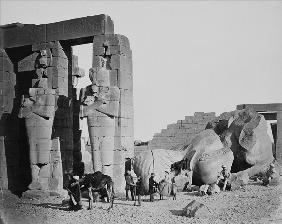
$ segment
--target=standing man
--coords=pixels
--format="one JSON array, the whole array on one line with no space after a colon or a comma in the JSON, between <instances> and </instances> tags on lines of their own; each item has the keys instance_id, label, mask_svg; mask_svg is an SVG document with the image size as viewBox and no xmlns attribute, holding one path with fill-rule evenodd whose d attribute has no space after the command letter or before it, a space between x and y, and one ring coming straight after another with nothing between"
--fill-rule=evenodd
<instances>
[{"instance_id":1,"label":"standing man","mask_svg":"<svg viewBox=\"0 0 282 224\"><path fill-rule=\"evenodd\" d=\"M136 183L135 190L135 197L138 197L138 202L137 206L141 206L141 192L142 180L140 176L139 176ZM135 206L136 204L136 200L134 204Z\"/></svg>"},{"instance_id":2,"label":"standing man","mask_svg":"<svg viewBox=\"0 0 282 224\"><path fill-rule=\"evenodd\" d=\"M219 175L218 178L217 182L216 183L216 184L220 183L218 182L221 181L223 182L223 186L222 191L225 191L228 179L230 176L230 172L228 171L227 170L225 165L222 165L222 170Z\"/></svg>"},{"instance_id":3,"label":"standing man","mask_svg":"<svg viewBox=\"0 0 282 224\"><path fill-rule=\"evenodd\" d=\"M154 179L155 175L154 173L151 173L151 177L149 179L149 190L150 198L150 202L153 202L154 200L154 194L157 192L158 184Z\"/></svg>"},{"instance_id":4,"label":"standing man","mask_svg":"<svg viewBox=\"0 0 282 224\"><path fill-rule=\"evenodd\" d=\"M135 186L132 175L131 176L131 172L132 171L128 170L125 175L126 187L125 186L126 194L126 200L129 200L128 191L132 192L131 193L131 197L133 202L134 200L134 188Z\"/></svg>"}]
</instances>

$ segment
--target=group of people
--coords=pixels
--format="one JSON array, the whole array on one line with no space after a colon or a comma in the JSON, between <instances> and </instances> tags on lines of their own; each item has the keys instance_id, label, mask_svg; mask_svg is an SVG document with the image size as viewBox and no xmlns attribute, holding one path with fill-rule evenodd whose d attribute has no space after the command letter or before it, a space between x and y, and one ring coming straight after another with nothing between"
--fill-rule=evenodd
<instances>
[{"instance_id":1,"label":"group of people","mask_svg":"<svg viewBox=\"0 0 282 224\"><path fill-rule=\"evenodd\" d=\"M226 189L226 187L228 183L229 179L231 175L229 171L227 170L225 165L222 165L222 171L219 173L218 178L216 184L219 185L221 184L223 186L222 189L224 192ZM269 186L271 180L275 178L275 175L277 175L277 171L276 171L274 163L271 163L268 168L265 174L262 178L262 184L265 186Z\"/></svg>"},{"instance_id":2,"label":"group of people","mask_svg":"<svg viewBox=\"0 0 282 224\"><path fill-rule=\"evenodd\" d=\"M135 182L130 170L125 174L126 188L125 186L126 196L126 200L129 200L129 192L130 190L132 202L136 200L136 196L138 199L138 204L136 204L136 201L134 205L136 205L141 206L141 200L142 182L141 177L137 177L137 182ZM153 173L151 173L151 175L149 179L149 186L150 202L153 202L154 200L154 195L158 190L158 182L155 181L155 174Z\"/></svg>"},{"instance_id":3,"label":"group of people","mask_svg":"<svg viewBox=\"0 0 282 224\"><path fill-rule=\"evenodd\" d=\"M126 187L125 185L126 200L129 200L129 191L131 196L132 201L135 201L134 205L141 206L142 184L142 180L140 176L136 178L132 176L131 172L129 169L125 174L125 179ZM66 188L68 191L70 197L69 204L71 210L77 210L82 209L81 196L81 186L80 185L81 179L79 179L79 176L75 176L69 175L69 183ZM225 165L222 165L222 169L218 176L216 183L217 185L222 186L222 190L225 191L229 181L231 174L227 169ZM159 184L155 179L155 174L151 173L149 180L149 186L150 202L153 202L155 194L158 192ZM263 180L263 185L268 186L270 181L277 172L276 171L272 162L269 167ZM173 183L173 179L170 179L169 172L166 171L164 181Z\"/></svg>"}]
</instances>

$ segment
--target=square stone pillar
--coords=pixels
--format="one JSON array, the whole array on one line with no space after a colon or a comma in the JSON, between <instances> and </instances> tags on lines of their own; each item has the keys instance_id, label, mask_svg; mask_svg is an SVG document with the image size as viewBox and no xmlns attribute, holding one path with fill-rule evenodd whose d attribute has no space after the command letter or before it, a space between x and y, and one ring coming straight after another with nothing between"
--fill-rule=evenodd
<instances>
[{"instance_id":1,"label":"square stone pillar","mask_svg":"<svg viewBox=\"0 0 282 224\"><path fill-rule=\"evenodd\" d=\"M95 68L100 66L100 61L99 57L103 57L107 59L107 68L110 73L110 87L118 87L120 92L118 117L115 120L115 132L114 137L113 160L112 168L107 168L112 171L112 176L115 183L115 189L118 194L124 194L125 182L124 178L125 168L125 162L126 158L133 158L134 152L133 113L133 86L132 63L132 53L128 38L122 35L116 34L109 34L105 35L100 35L94 36L93 45L93 58L92 67Z\"/></svg>"},{"instance_id":2,"label":"square stone pillar","mask_svg":"<svg viewBox=\"0 0 282 224\"><path fill-rule=\"evenodd\" d=\"M278 111L277 114L277 133L276 150L276 159L281 166L282 166L282 111Z\"/></svg>"},{"instance_id":3,"label":"square stone pillar","mask_svg":"<svg viewBox=\"0 0 282 224\"><path fill-rule=\"evenodd\" d=\"M17 125L13 121L11 115L15 98L16 75L14 72L14 68L13 64L6 53L5 49L0 49L0 188L4 189L8 189L9 184L10 184L17 181L17 173L13 172L13 171L17 170L17 163L11 162L10 158L16 152L17 154ZM8 153L7 145L14 146L13 151ZM14 176L13 180L9 183L8 178L9 174ZM14 132L14 138L11 137ZM7 155L9 156L7 159Z\"/></svg>"}]
</instances>

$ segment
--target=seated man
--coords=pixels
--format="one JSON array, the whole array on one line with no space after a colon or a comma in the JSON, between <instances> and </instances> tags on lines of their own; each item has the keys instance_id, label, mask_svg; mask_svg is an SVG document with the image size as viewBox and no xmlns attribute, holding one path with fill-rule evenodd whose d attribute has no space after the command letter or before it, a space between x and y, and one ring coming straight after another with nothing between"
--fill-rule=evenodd
<instances>
[{"instance_id":1,"label":"seated man","mask_svg":"<svg viewBox=\"0 0 282 224\"><path fill-rule=\"evenodd\" d=\"M69 183L67 188L69 196L70 196L69 204L70 208L68 209L73 210L78 210L82 209L81 194L80 184L79 176L74 176L70 175L70 178Z\"/></svg>"}]
</instances>

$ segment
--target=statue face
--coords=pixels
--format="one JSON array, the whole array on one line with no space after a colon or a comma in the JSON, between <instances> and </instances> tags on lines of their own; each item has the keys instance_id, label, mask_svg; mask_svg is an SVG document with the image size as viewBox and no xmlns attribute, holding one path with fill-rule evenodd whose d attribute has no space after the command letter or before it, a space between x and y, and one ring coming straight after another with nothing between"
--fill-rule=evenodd
<instances>
[{"instance_id":1,"label":"statue face","mask_svg":"<svg viewBox=\"0 0 282 224\"><path fill-rule=\"evenodd\" d=\"M88 105L92 105L95 101L95 97L93 96L86 96L83 102L84 104Z\"/></svg>"},{"instance_id":2,"label":"statue face","mask_svg":"<svg viewBox=\"0 0 282 224\"><path fill-rule=\"evenodd\" d=\"M110 91L108 86L100 86L99 89L99 96L104 100L109 100L110 98Z\"/></svg>"},{"instance_id":3,"label":"statue face","mask_svg":"<svg viewBox=\"0 0 282 224\"><path fill-rule=\"evenodd\" d=\"M34 100L33 102L30 98L26 97L24 98L23 98L22 102L22 106L25 107L32 106L34 104Z\"/></svg>"}]
</instances>

